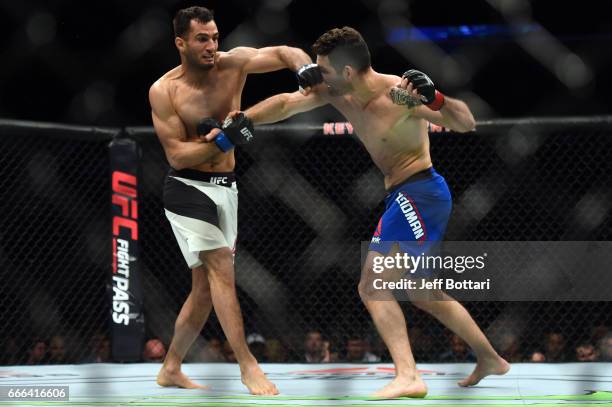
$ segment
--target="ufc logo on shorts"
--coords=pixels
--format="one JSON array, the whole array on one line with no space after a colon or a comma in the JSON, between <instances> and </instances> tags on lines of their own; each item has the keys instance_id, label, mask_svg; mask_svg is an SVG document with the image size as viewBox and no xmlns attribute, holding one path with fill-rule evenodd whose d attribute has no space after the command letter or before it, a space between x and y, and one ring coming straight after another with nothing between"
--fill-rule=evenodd
<instances>
[{"instance_id":1,"label":"ufc logo on shorts","mask_svg":"<svg viewBox=\"0 0 612 407\"><path fill-rule=\"evenodd\" d=\"M250 141L253 136L251 132L250 132L248 128L242 128L240 131L243 135L247 141Z\"/></svg>"},{"instance_id":2,"label":"ufc logo on shorts","mask_svg":"<svg viewBox=\"0 0 612 407\"><path fill-rule=\"evenodd\" d=\"M211 183L219 185L220 184L224 184L228 183L228 178L226 177L211 177L210 180Z\"/></svg>"}]
</instances>

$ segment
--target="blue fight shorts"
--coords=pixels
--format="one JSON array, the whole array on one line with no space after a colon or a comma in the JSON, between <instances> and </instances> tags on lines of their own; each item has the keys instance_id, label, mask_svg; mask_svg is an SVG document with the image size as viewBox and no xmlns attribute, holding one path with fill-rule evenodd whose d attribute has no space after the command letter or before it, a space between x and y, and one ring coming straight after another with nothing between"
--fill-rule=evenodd
<instances>
[{"instance_id":1,"label":"blue fight shorts","mask_svg":"<svg viewBox=\"0 0 612 407\"><path fill-rule=\"evenodd\" d=\"M435 243L442 240L447 226L451 211L452 203L451 195L445 179L432 168L430 168L413 175L398 185L391 188L385 200L386 209L379 221L368 249L386 255L392 250L395 244L399 244L400 251L416 256L423 254L431 254L432 247L439 246Z\"/></svg>"}]
</instances>

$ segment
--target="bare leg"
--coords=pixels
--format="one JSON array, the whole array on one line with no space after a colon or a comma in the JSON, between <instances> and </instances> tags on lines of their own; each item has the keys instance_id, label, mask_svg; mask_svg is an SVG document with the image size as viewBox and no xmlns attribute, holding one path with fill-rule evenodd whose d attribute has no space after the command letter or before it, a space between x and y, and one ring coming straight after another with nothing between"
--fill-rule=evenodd
<instances>
[{"instance_id":1,"label":"bare leg","mask_svg":"<svg viewBox=\"0 0 612 407\"><path fill-rule=\"evenodd\" d=\"M279 394L276 386L268 380L250 351L246 342L245 337L242 317L236 293L232 252L228 247L199 253L200 257L207 269L213 304L218 318L228 341L232 347L241 370L242 381L253 395L270 395Z\"/></svg>"},{"instance_id":2,"label":"bare leg","mask_svg":"<svg viewBox=\"0 0 612 407\"><path fill-rule=\"evenodd\" d=\"M389 351L395 365L396 373L396 378L372 396L386 398L409 397L425 397L428 388L417 372L415 361L411 349L404 315L397 301L391 295L381 299L382 293L376 293L376 300L372 296L372 258L379 254L370 251L364 267L359 287L359 293Z\"/></svg>"},{"instance_id":3,"label":"bare leg","mask_svg":"<svg viewBox=\"0 0 612 407\"><path fill-rule=\"evenodd\" d=\"M190 380L181 370L181 364L187 352L202 329L211 312L212 306L212 302L209 283L206 269L202 266L192 269L192 290L182 308L175 324L175 330L173 339L162 367L157 377L157 383L161 386L176 386L184 388L207 388L207 386L198 385Z\"/></svg>"},{"instance_id":4,"label":"bare leg","mask_svg":"<svg viewBox=\"0 0 612 407\"><path fill-rule=\"evenodd\" d=\"M477 365L472 374L458 383L460 386L464 387L476 385L480 380L489 375L502 375L508 372L510 368L510 364L501 357L497 353L466 309L458 302L444 292L438 290L434 295L442 300L426 301L413 301L413 304L419 308L429 313L464 340L475 352L477 359Z\"/></svg>"}]
</instances>

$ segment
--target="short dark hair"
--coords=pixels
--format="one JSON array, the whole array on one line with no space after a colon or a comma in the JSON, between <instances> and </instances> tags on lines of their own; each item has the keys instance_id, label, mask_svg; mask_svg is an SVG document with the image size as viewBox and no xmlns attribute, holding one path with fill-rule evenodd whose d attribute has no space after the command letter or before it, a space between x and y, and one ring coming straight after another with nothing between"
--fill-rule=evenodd
<instances>
[{"instance_id":1,"label":"short dark hair","mask_svg":"<svg viewBox=\"0 0 612 407\"><path fill-rule=\"evenodd\" d=\"M175 37L183 37L188 32L189 32L191 20L195 20L203 24L210 22L214 19L214 12L205 7L197 6L193 6L191 7L182 9L177 12L173 20L173 24Z\"/></svg>"},{"instance_id":2,"label":"short dark hair","mask_svg":"<svg viewBox=\"0 0 612 407\"><path fill-rule=\"evenodd\" d=\"M337 70L341 70L346 65L350 65L357 69L360 73L371 67L371 56L367 45L360 33L351 27L346 26L341 28L335 28L328 31L318 38L312 47L313 52L317 55L329 56L331 65Z\"/></svg>"}]
</instances>

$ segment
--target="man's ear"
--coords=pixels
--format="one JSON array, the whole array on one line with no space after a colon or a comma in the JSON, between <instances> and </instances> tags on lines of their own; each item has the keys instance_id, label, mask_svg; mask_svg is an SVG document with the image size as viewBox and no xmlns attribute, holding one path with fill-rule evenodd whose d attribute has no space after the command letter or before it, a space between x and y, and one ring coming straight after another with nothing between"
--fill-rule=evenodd
<instances>
[{"instance_id":1,"label":"man's ear","mask_svg":"<svg viewBox=\"0 0 612 407\"><path fill-rule=\"evenodd\" d=\"M181 37L175 37L175 44L178 50L183 50L185 46L185 40Z\"/></svg>"},{"instance_id":2,"label":"man's ear","mask_svg":"<svg viewBox=\"0 0 612 407\"><path fill-rule=\"evenodd\" d=\"M349 80L353 77L354 73L354 71L352 67L348 65L345 65L342 71L343 78L348 81Z\"/></svg>"}]
</instances>

